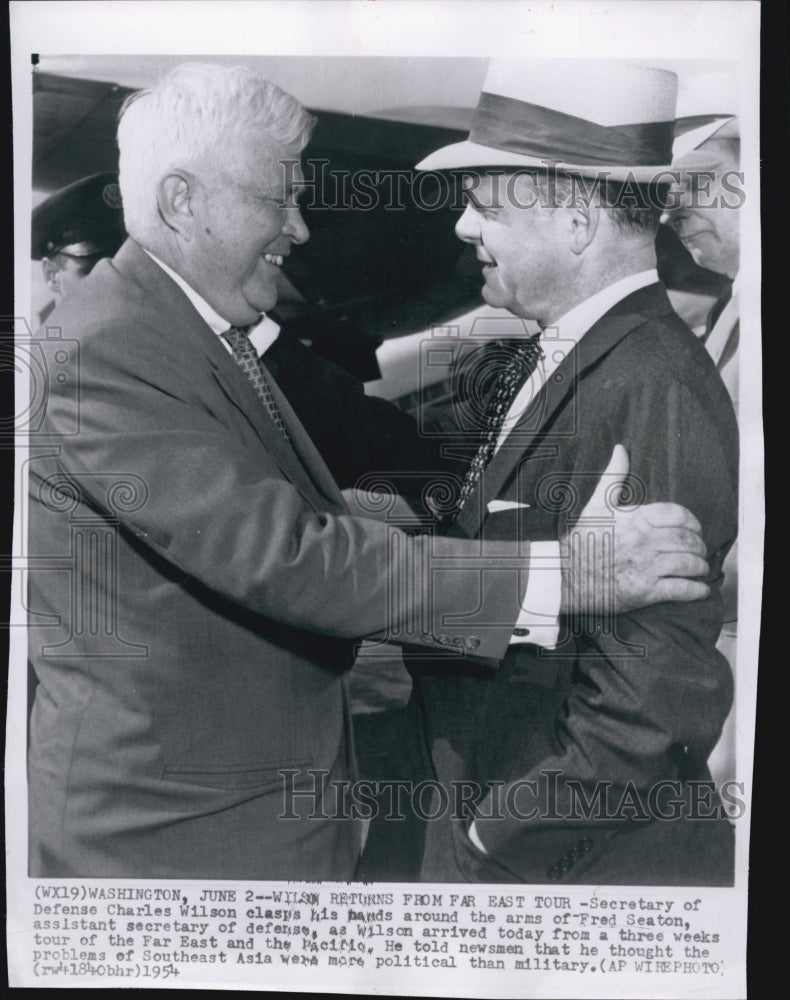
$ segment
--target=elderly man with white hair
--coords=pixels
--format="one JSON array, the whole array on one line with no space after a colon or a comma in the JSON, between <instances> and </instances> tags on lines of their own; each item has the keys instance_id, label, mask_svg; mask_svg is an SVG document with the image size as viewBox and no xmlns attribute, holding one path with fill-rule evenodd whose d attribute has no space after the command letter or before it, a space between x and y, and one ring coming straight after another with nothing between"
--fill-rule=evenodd
<instances>
[{"instance_id":1,"label":"elderly man with white hair","mask_svg":"<svg viewBox=\"0 0 790 1000\"><path fill-rule=\"evenodd\" d=\"M454 539L439 548L430 536L412 538L380 521L350 516L342 495L303 427L259 359L255 344L265 312L276 303L278 273L286 256L309 237L297 204L301 157L313 120L294 98L243 67L183 65L125 103L119 124L120 181L129 238L112 260L101 262L51 318L75 343L67 379L53 382L40 439L52 443L30 461L29 555L30 658L39 680L30 726L29 783L30 875L338 880L352 877L360 849L359 818L348 810L344 791L356 773L345 682L357 637L388 632L439 654L450 650L494 665L502 659L542 574L528 572L528 546ZM695 519L673 504L643 511L607 510L605 531L618 530L617 564L628 569L612 600L615 610L660 600L705 598L707 566ZM595 587L578 583L605 571L602 559L562 578L586 606L596 604Z\"/></svg>"}]
</instances>

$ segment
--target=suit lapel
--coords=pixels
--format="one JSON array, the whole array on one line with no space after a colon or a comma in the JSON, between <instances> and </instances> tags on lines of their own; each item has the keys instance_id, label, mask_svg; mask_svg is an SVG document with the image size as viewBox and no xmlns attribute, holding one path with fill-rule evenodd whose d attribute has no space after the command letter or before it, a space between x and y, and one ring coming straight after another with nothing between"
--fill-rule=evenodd
<instances>
[{"instance_id":1,"label":"suit lapel","mask_svg":"<svg viewBox=\"0 0 790 1000\"><path fill-rule=\"evenodd\" d=\"M555 413L574 391L579 380L629 333L650 318L674 312L662 284L653 284L631 294L618 303L593 325L564 359L534 399L485 470L481 480L481 488L469 498L454 525L458 533L473 537L478 534L487 515L487 503L498 496Z\"/></svg>"},{"instance_id":2,"label":"suit lapel","mask_svg":"<svg viewBox=\"0 0 790 1000\"><path fill-rule=\"evenodd\" d=\"M178 338L183 349L182 370L187 380L192 372L199 378L202 364L207 361L215 378L229 402L242 414L284 474L316 509L325 509L328 504L345 509L345 502L329 470L273 378L269 376L272 392L280 409L293 448L282 436L257 396L251 384L217 336L208 326L179 287L133 240L128 239L112 262L113 266L139 286L147 308L151 308L151 299L157 300L159 315L167 317L168 333Z\"/></svg>"},{"instance_id":3,"label":"suit lapel","mask_svg":"<svg viewBox=\"0 0 790 1000\"><path fill-rule=\"evenodd\" d=\"M729 350L727 359L723 358L736 326L739 314L738 294L729 299L716 320L705 343L705 347L720 371L732 353Z\"/></svg>"},{"instance_id":4,"label":"suit lapel","mask_svg":"<svg viewBox=\"0 0 790 1000\"><path fill-rule=\"evenodd\" d=\"M285 473L318 508L325 508L327 503L345 505L340 490L325 463L275 379L267 369L269 386L289 435L290 443L286 442L255 393L251 384L229 354L218 344L229 365L215 365L215 377L223 387L231 402L238 407L251 424L262 441Z\"/></svg>"}]
</instances>

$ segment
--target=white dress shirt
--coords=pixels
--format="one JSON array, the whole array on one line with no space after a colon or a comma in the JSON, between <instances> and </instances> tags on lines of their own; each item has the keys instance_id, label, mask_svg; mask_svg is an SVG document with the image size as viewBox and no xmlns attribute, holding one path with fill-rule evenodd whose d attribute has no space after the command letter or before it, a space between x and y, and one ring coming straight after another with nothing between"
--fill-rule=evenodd
<instances>
[{"instance_id":1,"label":"white dress shirt","mask_svg":"<svg viewBox=\"0 0 790 1000\"><path fill-rule=\"evenodd\" d=\"M223 318L175 271L149 251L145 250L148 255L182 290L201 317L219 338L224 348L232 355L232 348L222 336L233 324ZM279 325L263 314L257 324L250 329L248 336L260 358L276 340L280 330Z\"/></svg>"}]
</instances>

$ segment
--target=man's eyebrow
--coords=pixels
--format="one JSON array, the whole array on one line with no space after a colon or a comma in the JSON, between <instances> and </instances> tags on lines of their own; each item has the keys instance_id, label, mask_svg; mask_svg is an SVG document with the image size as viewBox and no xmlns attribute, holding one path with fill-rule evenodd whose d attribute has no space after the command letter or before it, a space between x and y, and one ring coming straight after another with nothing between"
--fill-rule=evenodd
<instances>
[{"instance_id":1,"label":"man's eyebrow","mask_svg":"<svg viewBox=\"0 0 790 1000\"><path fill-rule=\"evenodd\" d=\"M297 201L305 193L306 185L300 184L290 188L284 193L271 193L264 191L259 192L259 197L264 201L274 203L280 207L284 207Z\"/></svg>"},{"instance_id":2,"label":"man's eyebrow","mask_svg":"<svg viewBox=\"0 0 790 1000\"><path fill-rule=\"evenodd\" d=\"M285 195L280 201L282 207L288 207L299 206L299 202L301 198L305 193L307 186L302 183L295 183L287 189Z\"/></svg>"}]
</instances>

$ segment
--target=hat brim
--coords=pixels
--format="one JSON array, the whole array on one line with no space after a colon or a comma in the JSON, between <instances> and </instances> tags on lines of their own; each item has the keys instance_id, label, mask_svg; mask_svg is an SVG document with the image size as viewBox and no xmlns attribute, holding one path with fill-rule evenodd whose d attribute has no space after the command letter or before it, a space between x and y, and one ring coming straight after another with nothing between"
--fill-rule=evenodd
<instances>
[{"instance_id":1,"label":"hat brim","mask_svg":"<svg viewBox=\"0 0 790 1000\"><path fill-rule=\"evenodd\" d=\"M547 160L522 154L501 150L467 140L440 148L419 162L415 168L421 171L459 169L481 167L547 167ZM672 169L671 164L640 166L606 165L586 165L551 161L558 171L592 178L599 177L619 181L632 180L638 183L648 183L656 179L660 182L669 183L671 178L659 176Z\"/></svg>"},{"instance_id":2,"label":"hat brim","mask_svg":"<svg viewBox=\"0 0 790 1000\"><path fill-rule=\"evenodd\" d=\"M719 159L716 155L699 148L709 141L716 139L739 138L739 128L737 118L733 116L726 119L720 119L680 135L676 138L673 147L673 166L691 169L714 169L719 163Z\"/></svg>"},{"instance_id":3,"label":"hat brim","mask_svg":"<svg viewBox=\"0 0 790 1000\"><path fill-rule=\"evenodd\" d=\"M83 240L85 241L56 244L50 247L40 245L32 247L31 258L35 261L39 261L45 258L52 258L60 254L77 259L101 256L113 256L120 244L116 241Z\"/></svg>"}]
</instances>

